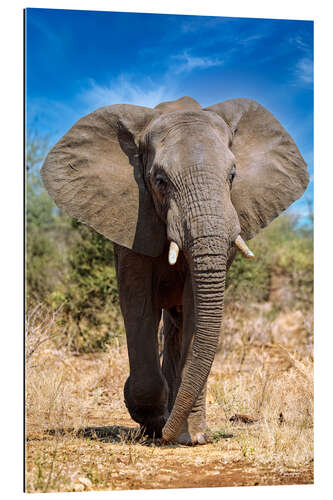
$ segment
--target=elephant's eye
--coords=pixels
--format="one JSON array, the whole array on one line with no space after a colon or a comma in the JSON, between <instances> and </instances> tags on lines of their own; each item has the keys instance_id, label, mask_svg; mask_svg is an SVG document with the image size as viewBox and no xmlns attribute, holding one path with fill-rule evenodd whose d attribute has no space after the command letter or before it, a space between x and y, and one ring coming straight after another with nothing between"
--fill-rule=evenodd
<instances>
[{"instance_id":1,"label":"elephant's eye","mask_svg":"<svg viewBox=\"0 0 333 500\"><path fill-rule=\"evenodd\" d=\"M165 178L161 173L157 173L154 179L155 186L159 189L163 189L165 188L167 183Z\"/></svg>"},{"instance_id":2,"label":"elephant's eye","mask_svg":"<svg viewBox=\"0 0 333 500\"><path fill-rule=\"evenodd\" d=\"M236 175L236 167L237 166L233 165L230 172L229 177L230 188L231 188L233 181Z\"/></svg>"}]
</instances>

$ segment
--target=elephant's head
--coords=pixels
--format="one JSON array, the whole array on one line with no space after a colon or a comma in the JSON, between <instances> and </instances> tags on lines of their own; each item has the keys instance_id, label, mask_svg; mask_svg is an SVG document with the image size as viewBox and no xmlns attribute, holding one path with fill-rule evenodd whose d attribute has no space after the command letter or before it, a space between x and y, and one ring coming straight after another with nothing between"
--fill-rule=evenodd
<instances>
[{"instance_id":1,"label":"elephant's head","mask_svg":"<svg viewBox=\"0 0 333 500\"><path fill-rule=\"evenodd\" d=\"M114 242L151 257L158 257L172 241L170 256L171 264L176 258L175 248L183 251L191 272L195 309L195 327L191 358L188 364L171 414L163 430L163 438L173 440L190 411L208 376L218 343L222 315L226 265L229 252L238 236L248 240L268 224L304 192L308 182L306 166L293 140L271 113L254 101L247 99L233 99L204 109L193 99L185 97L177 101L161 104L154 109L130 105L114 105L101 108L79 120L51 150L42 168L43 180L50 194L59 206L72 216L89 225Z\"/></svg>"}]
</instances>

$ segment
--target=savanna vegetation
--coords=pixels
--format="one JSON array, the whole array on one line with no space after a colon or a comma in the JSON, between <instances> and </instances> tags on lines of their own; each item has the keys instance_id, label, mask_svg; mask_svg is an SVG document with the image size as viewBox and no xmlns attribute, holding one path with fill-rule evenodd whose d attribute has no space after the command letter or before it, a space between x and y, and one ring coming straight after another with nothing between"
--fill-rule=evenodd
<instances>
[{"instance_id":1,"label":"savanna vegetation","mask_svg":"<svg viewBox=\"0 0 333 500\"><path fill-rule=\"evenodd\" d=\"M255 484L290 484L312 482L313 442L313 328L312 311L313 277L313 237L311 212L306 224L300 224L298 219L290 214L281 216L250 242L257 259L249 262L237 255L228 275L223 330L219 349L208 384L207 419L213 443L203 447L161 446L140 436L124 405L122 390L128 371L125 335L119 307L112 243L89 228L73 220L57 209L43 187L39 174L39 166L48 148L47 140L32 134L27 140L26 221L26 424L27 445L26 482L27 491L76 491L94 489L118 489ZM165 465L171 456L173 465Z\"/></svg>"}]
</instances>

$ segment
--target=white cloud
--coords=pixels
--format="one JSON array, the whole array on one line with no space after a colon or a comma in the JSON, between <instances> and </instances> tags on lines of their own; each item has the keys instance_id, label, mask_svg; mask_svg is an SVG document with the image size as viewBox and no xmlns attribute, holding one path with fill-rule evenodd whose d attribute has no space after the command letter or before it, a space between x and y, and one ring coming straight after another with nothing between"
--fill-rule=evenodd
<instances>
[{"instance_id":1,"label":"white cloud","mask_svg":"<svg viewBox=\"0 0 333 500\"><path fill-rule=\"evenodd\" d=\"M192 16L182 23L180 27L182 33L186 33L210 30L228 23L228 19L220 17L198 17Z\"/></svg>"},{"instance_id":2,"label":"white cloud","mask_svg":"<svg viewBox=\"0 0 333 500\"><path fill-rule=\"evenodd\" d=\"M179 92L177 84L171 75L190 72L196 69L203 69L223 64L223 61L218 58L200 57L190 56L186 51L185 53L171 57L168 63L168 68L162 79L163 83L154 81L152 78L145 78L141 80L135 80L135 76L123 74L116 78L111 80L108 84L101 84L92 79L88 80L88 87L77 96L79 101L86 107L86 113L100 107L107 105L123 103L139 105L152 108L164 101L174 100L179 98Z\"/></svg>"},{"instance_id":3,"label":"white cloud","mask_svg":"<svg viewBox=\"0 0 333 500\"><path fill-rule=\"evenodd\" d=\"M195 69L206 69L212 67L219 66L224 64L223 60L217 57L213 58L207 57L198 57L189 55L186 51L182 54L171 57L181 62L172 69L177 73L190 72Z\"/></svg>"},{"instance_id":4,"label":"white cloud","mask_svg":"<svg viewBox=\"0 0 333 500\"><path fill-rule=\"evenodd\" d=\"M304 51L309 51L310 49L309 43L299 34L296 35L289 38L289 40L290 44L295 45L296 45L296 47Z\"/></svg>"},{"instance_id":5,"label":"white cloud","mask_svg":"<svg viewBox=\"0 0 333 500\"><path fill-rule=\"evenodd\" d=\"M296 34L295 36L289 38L289 43L298 49L300 56L294 68L294 75L295 81L292 83L296 84L313 85L313 49L311 44L300 34Z\"/></svg>"},{"instance_id":6,"label":"white cloud","mask_svg":"<svg viewBox=\"0 0 333 500\"><path fill-rule=\"evenodd\" d=\"M313 60L307 57L300 59L296 65L295 73L298 80L304 83L305 84L312 84L313 82Z\"/></svg>"},{"instance_id":7,"label":"white cloud","mask_svg":"<svg viewBox=\"0 0 333 500\"><path fill-rule=\"evenodd\" d=\"M123 75L118 78L111 81L106 85L102 85L91 79L85 89L73 97L70 105L62 102L44 98L30 98L27 103L27 127L29 131L37 131L43 136L48 135L52 144L56 142L78 119L100 107L108 105L125 103L144 106L152 108L161 102L178 99L180 97L174 84L168 84L168 79L164 78L164 84L147 79L133 83L134 77Z\"/></svg>"},{"instance_id":8,"label":"white cloud","mask_svg":"<svg viewBox=\"0 0 333 500\"><path fill-rule=\"evenodd\" d=\"M133 77L122 75L106 85L100 85L94 79L89 80L89 87L80 94L79 98L87 105L90 110L107 105L124 103L144 106L153 108L162 101L176 99L177 95L168 83L158 85L149 78L137 83L133 83Z\"/></svg>"},{"instance_id":9,"label":"white cloud","mask_svg":"<svg viewBox=\"0 0 333 500\"><path fill-rule=\"evenodd\" d=\"M251 43L255 43L259 40L261 40L267 36L263 33L259 34L252 35L244 38L242 38L238 39L237 42L239 45L248 45Z\"/></svg>"}]
</instances>

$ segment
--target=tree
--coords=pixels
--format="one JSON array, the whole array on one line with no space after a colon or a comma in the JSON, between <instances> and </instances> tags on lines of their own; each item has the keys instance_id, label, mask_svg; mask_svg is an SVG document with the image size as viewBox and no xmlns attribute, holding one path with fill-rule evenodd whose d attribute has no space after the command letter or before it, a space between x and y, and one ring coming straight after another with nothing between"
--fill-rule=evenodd
<instances>
[{"instance_id":1,"label":"tree","mask_svg":"<svg viewBox=\"0 0 333 500\"><path fill-rule=\"evenodd\" d=\"M38 302L44 301L53 290L56 282L59 281L59 269L62 260L52 235L58 223L56 212L56 207L53 201L49 196L44 187L40 176L39 169L49 147L49 143L48 138L38 136L35 132L28 135L26 146L26 295L28 304Z\"/></svg>"}]
</instances>

